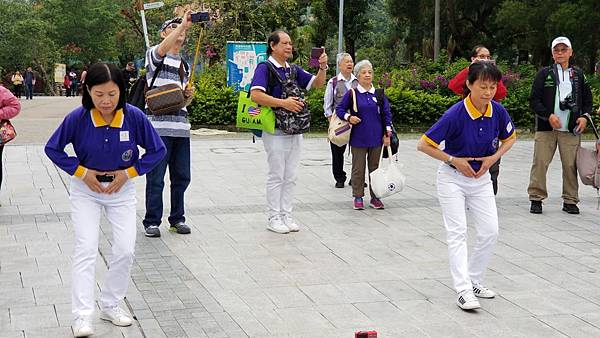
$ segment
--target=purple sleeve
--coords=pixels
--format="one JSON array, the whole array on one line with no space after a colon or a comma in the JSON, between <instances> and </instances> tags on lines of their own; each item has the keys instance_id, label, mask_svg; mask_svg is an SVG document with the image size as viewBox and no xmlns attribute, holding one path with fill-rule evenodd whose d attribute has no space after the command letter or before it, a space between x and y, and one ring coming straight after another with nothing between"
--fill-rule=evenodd
<instances>
[{"instance_id":1,"label":"purple sleeve","mask_svg":"<svg viewBox=\"0 0 600 338\"><path fill-rule=\"evenodd\" d=\"M499 125L499 133L498 137L501 141L506 140L512 137L515 132L515 128L513 123L508 113L504 107L500 105L497 106L501 109L498 109L498 113L500 114Z\"/></svg>"},{"instance_id":2,"label":"purple sleeve","mask_svg":"<svg viewBox=\"0 0 600 338\"><path fill-rule=\"evenodd\" d=\"M297 68L297 79L299 86L307 90L311 89L311 85L315 76L309 73L299 66L295 65L293 66Z\"/></svg>"},{"instance_id":3,"label":"purple sleeve","mask_svg":"<svg viewBox=\"0 0 600 338\"><path fill-rule=\"evenodd\" d=\"M166 153L166 148L162 140L146 116L136 107L129 105L127 107L130 111L130 113L135 114L135 119L137 131L136 134L140 136L136 141L138 145L145 149L145 153L141 157L134 165L134 167L140 176L145 174L152 170L164 157Z\"/></svg>"},{"instance_id":4,"label":"purple sleeve","mask_svg":"<svg viewBox=\"0 0 600 338\"><path fill-rule=\"evenodd\" d=\"M450 110L445 112L443 116L424 134L426 141L432 145L438 147L441 142L445 140L451 134L453 117Z\"/></svg>"},{"instance_id":5,"label":"purple sleeve","mask_svg":"<svg viewBox=\"0 0 600 338\"><path fill-rule=\"evenodd\" d=\"M75 172L79 164L79 159L75 156L69 156L64 150L67 144L72 143L75 133L78 128L77 123L81 114L73 112L66 116L61 125L57 128L48 141L45 147L45 152L49 159L60 168L70 175L74 175Z\"/></svg>"},{"instance_id":6,"label":"purple sleeve","mask_svg":"<svg viewBox=\"0 0 600 338\"><path fill-rule=\"evenodd\" d=\"M261 63L257 65L255 71L254 76L251 83L250 90L256 89L261 90L264 92L267 92L269 76L269 71L268 67L265 63Z\"/></svg>"}]
</instances>

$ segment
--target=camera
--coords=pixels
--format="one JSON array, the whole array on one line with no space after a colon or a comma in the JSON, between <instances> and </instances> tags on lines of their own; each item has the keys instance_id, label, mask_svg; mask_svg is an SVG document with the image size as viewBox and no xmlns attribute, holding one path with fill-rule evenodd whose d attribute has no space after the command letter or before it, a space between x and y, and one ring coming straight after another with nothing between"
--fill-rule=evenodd
<instances>
[{"instance_id":1,"label":"camera","mask_svg":"<svg viewBox=\"0 0 600 338\"><path fill-rule=\"evenodd\" d=\"M572 112L577 112L579 109L576 102L574 100L572 96L573 95L568 95L564 100L560 100L559 103L559 108L564 111L569 110Z\"/></svg>"},{"instance_id":2,"label":"camera","mask_svg":"<svg viewBox=\"0 0 600 338\"><path fill-rule=\"evenodd\" d=\"M199 12L195 12L191 13L191 19L192 23L205 22L209 21L210 19L210 17L209 12L205 11L197 11Z\"/></svg>"}]
</instances>

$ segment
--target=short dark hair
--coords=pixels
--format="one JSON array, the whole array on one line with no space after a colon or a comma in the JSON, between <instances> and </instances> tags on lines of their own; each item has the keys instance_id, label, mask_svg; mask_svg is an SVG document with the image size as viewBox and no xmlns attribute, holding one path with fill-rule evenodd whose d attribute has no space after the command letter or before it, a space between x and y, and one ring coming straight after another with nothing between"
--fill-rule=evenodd
<instances>
[{"instance_id":1,"label":"short dark hair","mask_svg":"<svg viewBox=\"0 0 600 338\"><path fill-rule=\"evenodd\" d=\"M469 66L469 70L467 80L471 85L478 80L485 81L489 81L498 82L502 80L502 74L501 72L494 63L487 61L478 61L473 63ZM465 96L469 94L470 90L468 88L465 83L463 89Z\"/></svg>"},{"instance_id":2,"label":"short dark hair","mask_svg":"<svg viewBox=\"0 0 600 338\"><path fill-rule=\"evenodd\" d=\"M271 45L272 41L276 46L280 41L280 34L287 34L285 31L281 30L274 30L268 37L267 42L268 46L267 53L269 56L271 55L273 50L272 49Z\"/></svg>"},{"instance_id":3,"label":"short dark hair","mask_svg":"<svg viewBox=\"0 0 600 338\"><path fill-rule=\"evenodd\" d=\"M91 110L94 106L89 90L95 86L112 81L119 87L119 100L116 108L117 110L125 107L126 103L126 96L125 85L122 73L114 64L99 62L90 66L87 73L85 81L85 86L83 86L83 93L82 104L86 109Z\"/></svg>"},{"instance_id":4,"label":"short dark hair","mask_svg":"<svg viewBox=\"0 0 600 338\"><path fill-rule=\"evenodd\" d=\"M484 48L486 49L488 48L481 44L479 45L474 46L472 50L471 49L470 57L477 57L477 55L480 49Z\"/></svg>"}]
</instances>

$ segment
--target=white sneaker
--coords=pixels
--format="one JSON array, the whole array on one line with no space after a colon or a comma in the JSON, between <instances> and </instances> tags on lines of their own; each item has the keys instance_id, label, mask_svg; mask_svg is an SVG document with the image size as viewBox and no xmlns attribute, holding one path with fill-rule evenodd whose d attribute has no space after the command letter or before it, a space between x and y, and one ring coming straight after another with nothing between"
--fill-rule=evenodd
<instances>
[{"instance_id":1,"label":"white sneaker","mask_svg":"<svg viewBox=\"0 0 600 338\"><path fill-rule=\"evenodd\" d=\"M76 318L72 326L74 337L86 337L90 336L94 334L94 330L92 324L92 319L89 317L85 316L81 316Z\"/></svg>"},{"instance_id":2,"label":"white sneaker","mask_svg":"<svg viewBox=\"0 0 600 338\"><path fill-rule=\"evenodd\" d=\"M493 298L497 295L496 294L495 292L487 288L481 284L480 283L472 282L473 292L476 297L485 298Z\"/></svg>"},{"instance_id":3,"label":"white sneaker","mask_svg":"<svg viewBox=\"0 0 600 338\"><path fill-rule=\"evenodd\" d=\"M111 308L103 309L100 314L100 318L104 320L111 321L114 325L119 326L128 326L132 325L132 318L122 309L117 306Z\"/></svg>"},{"instance_id":4,"label":"white sneaker","mask_svg":"<svg viewBox=\"0 0 600 338\"><path fill-rule=\"evenodd\" d=\"M267 228L267 229L276 233L282 234L286 234L290 232L290 229L285 225L280 217L281 216L274 216L269 219L269 224Z\"/></svg>"},{"instance_id":5,"label":"white sneaker","mask_svg":"<svg viewBox=\"0 0 600 338\"><path fill-rule=\"evenodd\" d=\"M480 304L474 294L471 290L466 290L460 293L459 294L457 300L457 304L460 308L464 310L468 310L477 309L481 307Z\"/></svg>"},{"instance_id":6,"label":"white sneaker","mask_svg":"<svg viewBox=\"0 0 600 338\"><path fill-rule=\"evenodd\" d=\"M300 229L297 223L293 220L291 216L287 215L283 215L282 217L284 225L288 228L290 232L298 232Z\"/></svg>"}]
</instances>

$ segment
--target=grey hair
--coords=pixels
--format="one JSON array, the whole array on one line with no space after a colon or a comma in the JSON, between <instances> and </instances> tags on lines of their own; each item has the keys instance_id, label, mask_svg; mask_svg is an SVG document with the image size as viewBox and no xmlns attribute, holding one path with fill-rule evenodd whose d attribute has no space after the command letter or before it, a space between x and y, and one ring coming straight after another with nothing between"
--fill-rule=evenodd
<instances>
[{"instance_id":1,"label":"grey hair","mask_svg":"<svg viewBox=\"0 0 600 338\"><path fill-rule=\"evenodd\" d=\"M352 57L349 53L343 52L338 54L337 55L337 63L338 67L339 67L344 58L349 57L352 59Z\"/></svg>"},{"instance_id":2,"label":"grey hair","mask_svg":"<svg viewBox=\"0 0 600 338\"><path fill-rule=\"evenodd\" d=\"M354 68L353 72L356 77L358 77L358 75L362 69L362 68L367 67L371 67L369 68L373 69L373 67L370 61L365 59L366 60L362 60L357 63L356 64Z\"/></svg>"}]
</instances>

